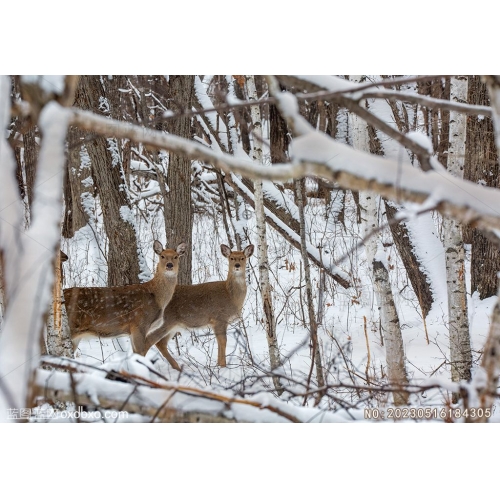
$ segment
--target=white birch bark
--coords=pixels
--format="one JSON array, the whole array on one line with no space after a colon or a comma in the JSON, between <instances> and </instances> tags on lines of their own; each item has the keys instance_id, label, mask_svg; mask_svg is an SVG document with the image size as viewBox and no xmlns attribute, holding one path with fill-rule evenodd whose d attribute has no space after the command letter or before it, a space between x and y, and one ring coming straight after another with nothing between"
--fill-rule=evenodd
<instances>
[{"instance_id":1,"label":"white birch bark","mask_svg":"<svg viewBox=\"0 0 500 500\"><path fill-rule=\"evenodd\" d=\"M393 385L408 385L408 380L405 365L404 345L401 332L399 320L392 293L387 269L384 263L382 247L378 253L379 239L378 235L368 239L365 244L365 250L368 267L373 278L375 298L379 308L381 333L383 337L386 351L386 359L388 380ZM363 222L362 231L364 237L371 233L378 225L377 195L369 191L360 191L359 198ZM370 151L368 132L366 123L357 116L352 113L349 116L352 141L354 149L366 152ZM406 405L408 401L408 395L405 391L393 392L394 405ZM350 77L355 81L360 81L359 77Z\"/></svg>"},{"instance_id":2,"label":"white birch bark","mask_svg":"<svg viewBox=\"0 0 500 500\"><path fill-rule=\"evenodd\" d=\"M266 335L270 357L270 365L272 370L278 368L280 361L278 345L276 335L276 329L269 276L268 248L267 243L262 180L254 180L254 187L255 209L258 240L259 284L261 293L266 329ZM262 165L262 129L260 111L259 107L255 105L250 107L253 127L253 136L252 159ZM257 100L257 94L253 75L245 76L248 96L249 100ZM278 392L283 391L278 377L273 377L273 382L275 387Z\"/></svg>"},{"instance_id":3,"label":"white birch bark","mask_svg":"<svg viewBox=\"0 0 500 500\"><path fill-rule=\"evenodd\" d=\"M39 337L42 327L43 317L50 303L53 283L53 257L60 240L60 227L62 208L63 177L65 160L64 155L64 141L68 126L69 114L56 103L49 103L43 108L39 122L43 135L37 172L31 226L25 234L18 233L16 244L4 246L4 264L6 269L16 269L20 272L7 282L7 290L15 290L15 293L9 292L9 300L2 333L0 337L0 421L8 420L9 408L19 409L30 405L28 396L29 386L34 367L38 360L40 346ZM6 165L2 164L7 143L1 139L2 169L7 171L6 177L13 176L12 151L8 152ZM0 103L9 103L7 86L3 76L1 82ZM5 116L9 114L3 109L1 113L1 126L5 126ZM11 178L5 182L11 183Z\"/></svg>"},{"instance_id":4,"label":"white birch bark","mask_svg":"<svg viewBox=\"0 0 500 500\"><path fill-rule=\"evenodd\" d=\"M465 255L462 237L462 227L460 223L448 218L443 218L443 227L448 297L448 312L450 347L451 378L454 382L470 379L472 362L469 329L465 274ZM450 115L449 144L447 166L449 173L458 178L462 179L464 166L466 135L466 116L451 110ZM455 102L467 102L467 76L451 77L451 100Z\"/></svg>"},{"instance_id":5,"label":"white birch bark","mask_svg":"<svg viewBox=\"0 0 500 500\"><path fill-rule=\"evenodd\" d=\"M373 264L373 274L380 314L380 321L386 353L386 358L388 377L390 384L394 386L403 386L408 384L408 378L406 372L404 346L399 320L390 284L388 271L383 259L376 255ZM409 395L405 390L393 392L394 405L407 405Z\"/></svg>"}]
</instances>

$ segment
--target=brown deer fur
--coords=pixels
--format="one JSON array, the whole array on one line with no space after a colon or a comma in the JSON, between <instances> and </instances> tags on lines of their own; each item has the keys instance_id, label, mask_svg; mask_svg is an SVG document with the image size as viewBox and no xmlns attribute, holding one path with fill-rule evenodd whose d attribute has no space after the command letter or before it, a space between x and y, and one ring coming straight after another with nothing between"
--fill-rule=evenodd
<instances>
[{"instance_id":1,"label":"brown deer fur","mask_svg":"<svg viewBox=\"0 0 500 500\"><path fill-rule=\"evenodd\" d=\"M247 259L253 254L254 246L249 244L243 251L232 251L225 245L221 245L221 252L228 259L229 267L226 281L209 282L195 285L178 285L171 300L164 311L164 320L161 327L147 335L147 348L155 344L162 354L169 362L173 368L180 370L179 365L170 354L167 348L168 342L176 332L176 328L196 328L211 327L215 334L218 345L218 366L226 366L227 325L241 313L247 289L245 274Z\"/></svg>"},{"instance_id":2,"label":"brown deer fur","mask_svg":"<svg viewBox=\"0 0 500 500\"><path fill-rule=\"evenodd\" d=\"M186 245L182 242L175 250L163 248L160 242L155 241L153 247L155 252L160 257L154 277L147 283L113 287L102 287L72 288L64 290L64 297L73 344L75 351L81 338L88 336L96 336L108 338L130 335L133 351L144 356L147 352L145 339L148 332L161 324L164 309L170 300L176 287L180 256L185 253Z\"/></svg>"}]
</instances>

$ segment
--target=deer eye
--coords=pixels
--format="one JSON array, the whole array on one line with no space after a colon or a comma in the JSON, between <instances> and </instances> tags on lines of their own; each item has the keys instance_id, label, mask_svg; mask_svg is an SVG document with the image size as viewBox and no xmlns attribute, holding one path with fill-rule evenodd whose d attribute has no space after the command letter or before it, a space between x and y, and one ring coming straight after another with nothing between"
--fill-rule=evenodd
<instances>
[{"instance_id":1,"label":"deer eye","mask_svg":"<svg viewBox=\"0 0 500 500\"><path fill-rule=\"evenodd\" d=\"M174 259L178 259L178 256L175 256Z\"/></svg>"},{"instance_id":2,"label":"deer eye","mask_svg":"<svg viewBox=\"0 0 500 500\"><path fill-rule=\"evenodd\" d=\"M162 255L161 258L164 259L165 259L165 256Z\"/></svg>"}]
</instances>

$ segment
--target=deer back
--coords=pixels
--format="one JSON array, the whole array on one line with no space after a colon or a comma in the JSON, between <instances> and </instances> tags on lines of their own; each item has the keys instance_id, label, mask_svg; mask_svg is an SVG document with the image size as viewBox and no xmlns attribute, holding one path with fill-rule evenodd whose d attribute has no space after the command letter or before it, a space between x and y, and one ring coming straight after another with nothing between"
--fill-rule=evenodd
<instances>
[{"instance_id":1,"label":"deer back","mask_svg":"<svg viewBox=\"0 0 500 500\"><path fill-rule=\"evenodd\" d=\"M130 333L131 325L143 326L147 328L156 318L160 310L157 305L155 295L148 288L137 285L129 285L127 286L103 288L94 287L84 288L73 288L64 290L64 296L68 317L69 324L72 335L85 331L92 331L96 334L104 336L122 333Z\"/></svg>"},{"instance_id":2,"label":"deer back","mask_svg":"<svg viewBox=\"0 0 500 500\"><path fill-rule=\"evenodd\" d=\"M177 285L171 300L165 309L164 314L169 323L190 328L196 328L211 325L218 321L228 323L240 314L243 303L246 293L246 284L244 290L240 290L237 297L230 293L226 281L220 281L216 282L211 282L195 285Z\"/></svg>"},{"instance_id":3,"label":"deer back","mask_svg":"<svg viewBox=\"0 0 500 500\"><path fill-rule=\"evenodd\" d=\"M160 242L154 241L154 251L160 256L154 278L146 283L113 287L100 287L72 288L64 290L64 296L72 338L83 332L95 335L108 336L116 336L124 334L131 334L135 331L140 331L144 337L149 329L156 324L161 325L164 308L172 297L177 281L179 258L185 251L186 246L183 242L175 250L163 248Z\"/></svg>"}]
</instances>

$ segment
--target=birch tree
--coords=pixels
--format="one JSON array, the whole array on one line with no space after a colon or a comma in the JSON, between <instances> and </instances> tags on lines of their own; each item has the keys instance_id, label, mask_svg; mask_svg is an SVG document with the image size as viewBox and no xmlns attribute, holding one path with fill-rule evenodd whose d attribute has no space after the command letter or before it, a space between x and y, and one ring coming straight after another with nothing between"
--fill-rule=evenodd
<instances>
[{"instance_id":1,"label":"birch tree","mask_svg":"<svg viewBox=\"0 0 500 500\"><path fill-rule=\"evenodd\" d=\"M181 137L176 133L165 134L142 126L143 122L138 126L125 121L122 116L118 114L110 118L76 109L60 111L54 114L49 108L58 109L56 105L38 109L43 126L41 138L42 153L41 160L34 171L37 175L35 184L39 187L38 174L55 174L48 164L53 161L55 166L61 165L60 159L63 141L55 138L63 135L60 131L68 125L77 125L86 131L92 131L92 140L98 135L105 137L120 137L123 142L134 141L140 144L140 148L164 149L182 157L208 163L214 168L223 170L227 178L234 179L235 186L241 174L262 183L262 178L285 182L285 191L291 185L287 183L292 178L303 178L307 176L319 176L330 180L329 186L340 186L344 188L367 192L366 196L362 197L364 225L362 229L363 234L371 233L371 229L377 229L381 218L378 212L377 201L379 195L390 197L398 205L407 200L426 204L420 208L427 211L434 208L445 215L454 217L482 228L500 228L500 220L497 209L500 197L497 189L488 188L453 177L443 169L439 170L439 163L432 156L421 149L417 149L427 165L437 167L423 172L411 166L408 162L396 160L388 156L370 154L366 138L366 124L361 122L361 118L383 127L378 118L372 114L376 110L363 105L365 101L363 90L359 90L365 84L335 80L335 85L351 85L350 91L342 86L342 92L333 98L347 104L355 115L361 117L352 119L353 144L360 149L354 150L345 144L339 144L323 132L322 118L318 115L311 125L300 113L297 104L302 99L316 99L315 95L309 94L294 96L288 93L270 91L271 97L262 99L273 99L294 137L290 141L290 154L282 157L276 165L269 167L263 165L261 136L266 123L263 116L253 115L251 121L254 125L254 130L252 158L240 154L236 147L223 149L218 142L223 143L228 129L216 128L216 135L207 128L194 140L187 137ZM388 275L388 267L385 261L385 253L375 237L373 244L366 249L369 264L368 268L375 290L376 303L379 307L381 324L384 329L386 362L388 369L389 384L376 384L365 386L358 384L353 380L351 387L347 389L349 396L345 396L346 385L332 384L325 386L325 395L321 402L319 413L324 414L326 419L330 417L329 411L323 411L327 405L330 411L336 405L348 404L348 408L357 409L362 408L367 402L376 400L373 395L385 391L393 395L395 404L405 404L408 400L408 392L418 398L418 390L440 387L443 394L451 388L463 395L464 405L471 407L482 407L491 406L497 398L499 366L499 307L493 312L489 337L482 353L481 365L475 373L475 379L470 383L463 382L452 384L445 382L439 387L439 382L432 386L423 384L420 389L413 384L407 386L404 345L400 332L398 316L396 312ZM5 328L0 339L0 361L5 364L7 368L14 366L9 356L21 363L26 363L26 345L36 354L36 350L30 341L24 344L28 336L27 331L33 326L34 330L29 335L38 335L40 328L39 318L43 316L41 304L34 304L40 295L34 295L33 289L24 289L24 279L16 281L13 276L23 275L18 270L31 269L27 265L31 262L39 264L36 259L42 256L47 278L37 269L31 278L36 290L41 290L42 303L51 302L47 297L50 293L50 277L52 273L52 264L44 253L35 253L32 243L25 243L21 237L9 228L10 223L19 223L21 228L24 220L11 217L15 210L9 205L2 214L9 222L4 224L0 219L0 253L8 259L2 264L7 284L6 290L21 289L23 302L17 302L17 297L8 305ZM75 393L86 404L95 404L95 396L98 395L100 402L110 408L122 407L154 418L163 418L174 405L169 408L170 402L178 399L188 388L178 383L168 384L168 392L160 402L159 389L167 392L166 386L160 388L156 382L148 381L147 372L141 373L141 383L147 385L151 382L150 387L137 387L137 379L132 376L126 380L130 383L114 382L104 377L89 377L87 366L78 371L73 372L79 379L76 389L71 386L70 376L58 377L46 372L40 376L41 369L37 375L38 395L48 394L53 395L59 390L64 390L64 400L75 401ZM49 183L45 187L50 187L48 191L34 189L32 193L33 207L33 225L30 229L29 237L40 237L39 242L46 244L53 257L57 248L56 211L61 209L59 196L53 188L60 189L60 184ZM295 401L309 396L316 388L311 388L302 378L298 380L293 372L289 373L288 366L292 366L293 359L287 356L286 372L279 372L280 382L290 375L291 381L284 389L288 401L279 401L281 409L287 405L292 409ZM19 193L16 189L15 169L12 162L3 162L7 149L3 147L6 141L1 141L0 146L3 172L10 174L5 176L5 186L0 184L0 198L2 205L19 200ZM248 396L252 391L253 404L260 407L270 394L255 394L256 387L262 390L262 380L269 380L269 373L257 374L257 385L253 385L252 376L243 378L239 381L231 380L231 388L243 395L246 388ZM440 127L440 122L443 118L443 113L429 114L428 124L430 133L437 129L438 146L442 157L448 148L444 148L442 139L443 131ZM14 381L22 371L14 371L13 375L7 374L0 382L0 390L4 395L19 389L21 377ZM291 213L296 222L303 223L298 245L302 250L307 249L309 254L316 255L315 249L306 241L304 215L299 204L297 215ZM443 103L438 99L438 105L456 107L449 110L462 113L473 111L486 114L492 112L491 108L472 107L457 101ZM202 377L204 368L199 362L201 377L191 377L191 384L213 382L221 387L227 380ZM270 220L274 220L282 231L288 232L288 238L292 238L292 233L287 230L274 213L264 207L264 215ZM255 189L256 207L262 215L262 197L265 203L267 182L262 190ZM274 324L282 311L276 305L283 298L273 294L274 302L270 302L271 312L275 313ZM237 404L231 393L226 396L218 396L218 401L227 405ZM410 136L403 139L388 129L387 133L406 141L405 146L411 149L414 145ZM50 207L37 203L41 195L45 201L52 196L56 203ZM234 196L238 195L237 189L228 190L229 197L221 203L234 203ZM254 100L245 103L237 102L235 106L258 109ZM279 232L275 234L284 253L288 252L287 243L281 237ZM140 403L141 398L146 396L154 403L147 410ZM57 134L46 125L59 122L61 128ZM340 297L332 287L334 300L342 303L349 294ZM498 81L493 78L490 82L492 93L497 94ZM210 183L215 177L209 166L205 171L211 173L202 181ZM215 111L210 111L216 119L228 125L228 121ZM26 311L26 305L30 300L29 319L21 317L21 312ZM382 98L401 98L393 94L386 94L377 88ZM2 120L11 107L2 102ZM215 200L216 206L219 202L215 188L208 206ZM282 290L293 299L293 294L298 292L293 288ZM57 150L57 154L47 161L47 150ZM311 413L300 414L297 410L298 421L308 418ZM218 99L216 105L227 106L230 100ZM127 183L131 184L131 174L124 169ZM45 218L43 227L37 218L40 212ZM147 219L149 215L147 207L141 214ZM254 193L245 190L246 195L254 199ZM131 204L132 209L143 210L138 205ZM2 385L6 380L9 387L5 390ZM266 227L261 217L259 227ZM60 176L54 175L54 180L60 182ZM162 203L155 199L156 209ZM270 243L264 232L264 243ZM319 267L324 256L319 254ZM200 205L198 213L202 214L203 204ZM190 114L188 110L181 110L182 114ZM248 373L242 363L242 373ZM240 182L238 190L246 186ZM257 373L257 366L249 369ZM143 103L138 102L138 107L144 108ZM231 416L224 406L225 415ZM18 320L13 328L14 316ZM107 376L117 376L108 371ZM317 106L318 112L321 114L321 106ZM148 175L155 172L153 166ZM181 376L193 376L189 372ZM427 101L431 106L435 100ZM427 96L415 95L420 99ZM311 320L311 330L315 327ZM311 363L311 373L315 366ZM328 83L326 76L322 81ZM217 134L219 140L213 141ZM309 256L311 263L316 262ZM153 369L152 374L159 376ZM450 147L450 153L456 152ZM404 295L400 301L406 301ZM263 127L258 128L263 120ZM338 97L341 93L343 101ZM330 321L332 315L325 320ZM143 98L137 94L137 99ZM498 106L498 101L492 104ZM17 245L19 240L23 245ZM20 336L14 336L20 331ZM113 398L108 397L113 392ZM270 254L274 250L269 248ZM12 346L6 342L13 342ZM279 352L277 357L279 366ZM39 232L30 232L35 229ZM4 370L3 363L0 368ZM290 121L296 125L290 125Z\"/></svg>"},{"instance_id":2,"label":"birch tree","mask_svg":"<svg viewBox=\"0 0 500 500\"><path fill-rule=\"evenodd\" d=\"M404 348L398 315L392 294L387 267L385 263L384 253L378 236L368 237L378 226L378 217L377 198L376 193L364 190L359 193L359 204L361 208L363 233L368 239L364 244L368 267L372 276L375 287L375 296L380 315L380 329L384 340L389 383L396 385L408 385L408 379L406 374ZM370 143L367 125L358 115L350 114L350 127L353 145L354 149L370 152ZM403 391L394 393L394 405L404 405L408 403L408 394ZM354 76L353 81L360 81L360 77Z\"/></svg>"},{"instance_id":3,"label":"birch tree","mask_svg":"<svg viewBox=\"0 0 500 500\"><path fill-rule=\"evenodd\" d=\"M276 334L276 324L274 314L269 276L269 270L268 253L262 184L262 180L254 180L254 188L256 223L258 238L257 253L259 265L259 284L262 301L266 333L266 337L269 349L271 371L277 369L280 363L280 358ZM260 164L263 164L262 149L262 127L261 123L260 110L258 105L254 105L250 107L251 113L253 129L253 146L251 154L254 161ZM245 77L248 97L250 101L257 101L257 94L254 77L250 75ZM278 392L283 391L278 376L273 376L273 382L275 387Z\"/></svg>"},{"instance_id":4,"label":"birch tree","mask_svg":"<svg viewBox=\"0 0 500 500\"><path fill-rule=\"evenodd\" d=\"M461 224L450 218L443 218L443 235L445 251L448 298L448 315L450 346L451 381L470 380L472 363L468 316L465 274L465 254L463 245ZM450 125L447 167L450 174L458 178L463 178L464 161L465 157L466 119L464 115L451 111L450 116ZM467 102L467 76L451 78L451 100L457 102ZM459 396L455 395L454 400Z\"/></svg>"},{"instance_id":5,"label":"birch tree","mask_svg":"<svg viewBox=\"0 0 500 500\"><path fill-rule=\"evenodd\" d=\"M311 278L310 273L310 263L307 252L306 231L304 209L304 179L295 180L298 207L300 220L301 252L302 259L304 266L304 276L306 291L307 308L309 321L309 327L311 339L311 367L308 382L314 366L316 370L317 383L319 390L315 399L318 403L324 393L325 380L322 362L318 334L318 326L314 307Z\"/></svg>"}]
</instances>

